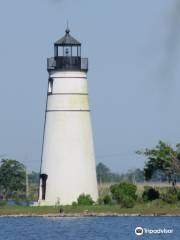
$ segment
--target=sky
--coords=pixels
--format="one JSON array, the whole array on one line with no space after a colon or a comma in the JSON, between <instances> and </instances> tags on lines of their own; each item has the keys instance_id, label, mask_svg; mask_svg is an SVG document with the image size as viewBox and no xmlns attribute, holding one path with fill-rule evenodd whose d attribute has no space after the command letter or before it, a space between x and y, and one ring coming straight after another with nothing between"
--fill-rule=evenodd
<instances>
[{"instance_id":1,"label":"sky","mask_svg":"<svg viewBox=\"0 0 180 240\"><path fill-rule=\"evenodd\" d=\"M145 159L134 152L138 150L156 145L160 139L174 145L180 141L180 113L179 108L180 96L179 92L180 86L180 56L180 31L178 27L180 23L180 7L179 0L153 0L149 1L139 0L113 0L109 1L99 0L25 0L1 0L0 7L0 75L1 92L0 97L0 157L16 159L27 165L29 171L33 170L39 171L40 163L46 95L48 76L46 69L46 58L53 56L53 43L64 35L67 19L73 36L82 42L82 56L89 58L89 67L88 80L96 158L96 162L102 162L110 167L113 171L122 172L139 167L143 168Z\"/></svg>"}]
</instances>

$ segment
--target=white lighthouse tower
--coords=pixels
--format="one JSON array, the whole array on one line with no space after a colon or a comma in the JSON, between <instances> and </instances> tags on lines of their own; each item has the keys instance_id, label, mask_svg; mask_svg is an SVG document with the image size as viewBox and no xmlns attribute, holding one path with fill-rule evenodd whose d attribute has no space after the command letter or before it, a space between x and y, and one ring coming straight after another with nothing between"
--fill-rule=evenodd
<instances>
[{"instance_id":1,"label":"white lighthouse tower","mask_svg":"<svg viewBox=\"0 0 180 240\"><path fill-rule=\"evenodd\" d=\"M77 199L80 194L90 194L93 200L96 201L98 197L95 160L91 125L90 112L88 98L87 76L88 66L88 58L81 58L81 43L72 37L67 27L64 37L54 43L54 57L48 59L48 64L47 68L49 73L49 79L46 112L44 132L41 166L39 194L39 205L54 205L59 202L64 205L70 204Z\"/></svg>"}]
</instances>

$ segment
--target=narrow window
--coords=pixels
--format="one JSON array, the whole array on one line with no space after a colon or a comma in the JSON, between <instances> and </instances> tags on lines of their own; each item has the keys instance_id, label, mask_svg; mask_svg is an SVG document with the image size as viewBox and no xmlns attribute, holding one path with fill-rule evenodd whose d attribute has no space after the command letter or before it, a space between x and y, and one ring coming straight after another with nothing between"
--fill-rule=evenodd
<instances>
[{"instance_id":1,"label":"narrow window","mask_svg":"<svg viewBox=\"0 0 180 240\"><path fill-rule=\"evenodd\" d=\"M52 94L53 92L53 79L51 78L49 78L49 83L48 94Z\"/></svg>"}]
</instances>

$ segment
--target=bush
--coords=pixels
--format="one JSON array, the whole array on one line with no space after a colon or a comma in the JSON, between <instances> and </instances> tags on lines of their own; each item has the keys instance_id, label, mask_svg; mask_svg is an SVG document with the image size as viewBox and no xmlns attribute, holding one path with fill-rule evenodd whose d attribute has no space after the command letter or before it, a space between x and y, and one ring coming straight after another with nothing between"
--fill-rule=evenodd
<instances>
[{"instance_id":1,"label":"bush","mask_svg":"<svg viewBox=\"0 0 180 240\"><path fill-rule=\"evenodd\" d=\"M110 190L112 194L113 199L117 201L117 203L121 203L124 197L124 199L129 196L129 200L130 199L136 200L137 199L137 195L136 194L137 189L136 185L135 185L131 183L125 182L123 182L119 184L115 184L110 187Z\"/></svg>"},{"instance_id":2,"label":"bush","mask_svg":"<svg viewBox=\"0 0 180 240\"><path fill-rule=\"evenodd\" d=\"M177 200L180 201L180 190L178 188L177 195Z\"/></svg>"},{"instance_id":3,"label":"bush","mask_svg":"<svg viewBox=\"0 0 180 240\"><path fill-rule=\"evenodd\" d=\"M143 200L146 201L151 201L157 199L159 199L160 196L159 191L158 191L155 189L151 187L147 188L146 188L143 193L142 196Z\"/></svg>"},{"instance_id":4,"label":"bush","mask_svg":"<svg viewBox=\"0 0 180 240\"><path fill-rule=\"evenodd\" d=\"M112 198L110 194L106 194L106 195L99 197L98 202L98 204L102 205L100 204L108 205L112 204Z\"/></svg>"},{"instance_id":5,"label":"bush","mask_svg":"<svg viewBox=\"0 0 180 240\"><path fill-rule=\"evenodd\" d=\"M164 194L163 193L161 197L162 199L162 200L170 204L176 203L178 199L176 194L168 193Z\"/></svg>"},{"instance_id":6,"label":"bush","mask_svg":"<svg viewBox=\"0 0 180 240\"><path fill-rule=\"evenodd\" d=\"M178 201L179 197L179 192L178 192L174 189L173 188L169 188L167 191L167 192L161 194L161 199L166 202L170 204L176 203Z\"/></svg>"},{"instance_id":7,"label":"bush","mask_svg":"<svg viewBox=\"0 0 180 240\"><path fill-rule=\"evenodd\" d=\"M77 202L73 201L75 202L72 202L72 206L74 207L78 205Z\"/></svg>"},{"instance_id":8,"label":"bush","mask_svg":"<svg viewBox=\"0 0 180 240\"><path fill-rule=\"evenodd\" d=\"M103 198L103 202L106 206L107 205L112 203L112 197L108 194L104 196Z\"/></svg>"},{"instance_id":9,"label":"bush","mask_svg":"<svg viewBox=\"0 0 180 240\"><path fill-rule=\"evenodd\" d=\"M80 205L93 205L94 201L92 199L90 195L81 194L78 198L77 200L77 204Z\"/></svg>"},{"instance_id":10,"label":"bush","mask_svg":"<svg viewBox=\"0 0 180 240\"><path fill-rule=\"evenodd\" d=\"M135 203L135 201L132 197L124 195L121 200L121 204L120 202L121 206L121 207L130 208L134 207Z\"/></svg>"},{"instance_id":11,"label":"bush","mask_svg":"<svg viewBox=\"0 0 180 240\"><path fill-rule=\"evenodd\" d=\"M5 200L0 200L0 207L7 205L7 201Z\"/></svg>"}]
</instances>

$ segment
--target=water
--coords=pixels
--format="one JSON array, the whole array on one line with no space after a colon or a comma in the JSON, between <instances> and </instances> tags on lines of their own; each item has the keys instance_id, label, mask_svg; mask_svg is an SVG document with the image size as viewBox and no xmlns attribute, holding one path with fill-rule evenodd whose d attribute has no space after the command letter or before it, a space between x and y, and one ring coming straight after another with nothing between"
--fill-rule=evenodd
<instances>
[{"instance_id":1,"label":"water","mask_svg":"<svg viewBox=\"0 0 180 240\"><path fill-rule=\"evenodd\" d=\"M180 217L109 217L75 218L61 218L21 217L17 218L9 217L2 217L0 220L0 240L82 240L128 240L141 239L145 240L152 239L159 240L163 239L180 240ZM156 235L154 234L145 234L141 236L135 236L134 229L138 226L145 228L150 228L154 229L160 228L165 229L163 228L173 229L175 233L171 234Z\"/></svg>"},{"instance_id":2,"label":"water","mask_svg":"<svg viewBox=\"0 0 180 240\"><path fill-rule=\"evenodd\" d=\"M7 200L7 202L6 202L8 206L18 206L16 205L23 206L31 206L37 202L33 201L19 201L11 200Z\"/></svg>"}]
</instances>

